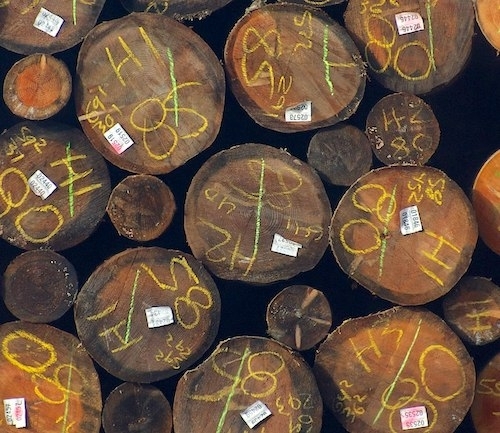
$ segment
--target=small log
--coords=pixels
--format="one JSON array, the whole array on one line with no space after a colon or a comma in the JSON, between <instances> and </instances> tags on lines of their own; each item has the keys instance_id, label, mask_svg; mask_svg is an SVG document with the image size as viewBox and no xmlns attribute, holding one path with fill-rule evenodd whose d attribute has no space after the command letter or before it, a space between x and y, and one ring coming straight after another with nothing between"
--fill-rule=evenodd
<instances>
[{"instance_id":1,"label":"small log","mask_svg":"<svg viewBox=\"0 0 500 433\"><path fill-rule=\"evenodd\" d=\"M405 93L398 93L388 95L377 102L368 114L366 122L366 133L369 139L376 157L386 165L397 164L411 164L424 165L432 156L438 147L440 136L439 124L430 106L417 96Z\"/></svg>"},{"instance_id":2,"label":"small log","mask_svg":"<svg viewBox=\"0 0 500 433\"><path fill-rule=\"evenodd\" d=\"M130 12L146 12L167 15L179 21L202 19L206 18L213 12L229 4L233 0L167 0L121 0L122 5Z\"/></svg>"},{"instance_id":3,"label":"small log","mask_svg":"<svg viewBox=\"0 0 500 433\"><path fill-rule=\"evenodd\" d=\"M326 337L332 324L332 314L328 300L321 291L305 285L294 285L287 287L278 293L268 304L266 313L267 333L273 338L293 349L301 351L310 349Z\"/></svg>"},{"instance_id":4,"label":"small log","mask_svg":"<svg viewBox=\"0 0 500 433\"><path fill-rule=\"evenodd\" d=\"M104 215L111 188L109 175L105 161L97 151L92 147L83 133L77 128L53 122L24 121L13 126L0 136L0 176L1 180L0 219L0 233L3 239L20 248L27 249L46 248L56 250L61 250L74 246L88 238L93 232Z\"/></svg>"},{"instance_id":5,"label":"small log","mask_svg":"<svg viewBox=\"0 0 500 433\"><path fill-rule=\"evenodd\" d=\"M195 369L187 371L178 381L175 393L173 408L174 432L179 433L236 432L256 431L256 433L301 432L317 433L321 432L323 407L316 382L309 366L297 353L268 338L243 336L231 338L220 343L209 357ZM254 404L259 405L263 412L256 409L252 413L254 419L259 423L254 427L250 427L240 414ZM271 414L265 418L265 407Z\"/></svg>"},{"instance_id":6,"label":"small log","mask_svg":"<svg viewBox=\"0 0 500 433\"><path fill-rule=\"evenodd\" d=\"M321 130L314 134L310 141L307 153L307 162L319 172L320 176L331 184L345 186L350 186L363 175L369 172L372 166L373 152L369 141L365 133L355 126L346 124L340 124L333 127Z\"/></svg>"},{"instance_id":7,"label":"small log","mask_svg":"<svg viewBox=\"0 0 500 433\"><path fill-rule=\"evenodd\" d=\"M99 24L86 36L78 55L75 83L75 97L77 114L83 130L97 150L109 161L120 168L134 173L165 174L180 166L210 146L216 138L221 124L225 98L225 81L224 72L219 60L207 43L188 27L167 16L143 12L130 14L124 17ZM168 28L168 39L164 36Z\"/></svg>"},{"instance_id":8,"label":"small log","mask_svg":"<svg viewBox=\"0 0 500 433\"><path fill-rule=\"evenodd\" d=\"M479 233L483 242L496 254L500 255L500 230L497 228L500 227L500 208L499 204L500 188L500 178L498 175L500 168L500 150L498 150L486 160L480 169L474 180L472 191L472 202L476 215L479 229Z\"/></svg>"},{"instance_id":9,"label":"small log","mask_svg":"<svg viewBox=\"0 0 500 433\"><path fill-rule=\"evenodd\" d=\"M0 400L5 404L5 399L20 398L26 400L16 408L21 411L24 405L26 416L26 428L17 428L13 425L7 426L3 415L0 421L1 432L59 433L64 432L99 433L101 424L101 413L102 405L99 378L92 361L78 339L73 335L54 327L44 324L36 324L15 321L0 325L0 344L2 352L0 359Z\"/></svg>"},{"instance_id":10,"label":"small log","mask_svg":"<svg viewBox=\"0 0 500 433\"><path fill-rule=\"evenodd\" d=\"M104 262L92 273L79 292L74 310L76 327L79 337L95 361L111 374L125 381L148 383L164 379L179 373L199 359L213 342L218 331L221 304L219 293L211 276L192 256L179 251L153 247L142 247L124 251L115 255Z\"/></svg>"},{"instance_id":11,"label":"small log","mask_svg":"<svg viewBox=\"0 0 500 433\"><path fill-rule=\"evenodd\" d=\"M418 95L428 93L451 82L463 69L470 55L475 24L473 2L460 0L435 1L429 0L383 1L350 0L344 14L345 26L364 56L369 74L383 86L395 92L403 92Z\"/></svg>"},{"instance_id":12,"label":"small log","mask_svg":"<svg viewBox=\"0 0 500 433\"><path fill-rule=\"evenodd\" d=\"M128 176L115 186L110 196L106 210L112 223L119 234L130 239L141 241L149 241L157 238L169 227L176 210L175 199L169 187L160 179L151 175L135 175Z\"/></svg>"},{"instance_id":13,"label":"small log","mask_svg":"<svg viewBox=\"0 0 500 433\"><path fill-rule=\"evenodd\" d=\"M497 52L500 51L500 0L476 0L472 3L474 4L476 20L482 33L491 46L495 48Z\"/></svg>"},{"instance_id":14,"label":"small log","mask_svg":"<svg viewBox=\"0 0 500 433\"><path fill-rule=\"evenodd\" d=\"M444 318L450 326L465 342L475 345L484 345L492 342L500 338L500 287L487 278L481 277L464 277L458 283L443 299L443 308Z\"/></svg>"},{"instance_id":15,"label":"small log","mask_svg":"<svg viewBox=\"0 0 500 433\"><path fill-rule=\"evenodd\" d=\"M172 429L172 410L169 402L160 390L156 386L125 382L114 389L107 397L104 404L102 416L102 427L106 433L122 433L126 432L141 433L171 433Z\"/></svg>"},{"instance_id":16,"label":"small log","mask_svg":"<svg viewBox=\"0 0 500 433\"><path fill-rule=\"evenodd\" d=\"M3 298L6 306L11 313L19 319L37 323L46 323L54 321L63 316L74 303L79 288L77 274L73 265L64 257L59 254L49 250L34 250L25 252L12 260L6 268L3 278Z\"/></svg>"},{"instance_id":17,"label":"small log","mask_svg":"<svg viewBox=\"0 0 500 433\"><path fill-rule=\"evenodd\" d=\"M51 54L69 49L82 41L85 36L95 25L106 0L83 0L75 1L46 0L42 2L38 0L25 1L11 0L3 0L0 4L1 23L0 28L0 46L17 53L27 55L38 53Z\"/></svg>"},{"instance_id":18,"label":"small log","mask_svg":"<svg viewBox=\"0 0 500 433\"><path fill-rule=\"evenodd\" d=\"M500 352L497 352L480 372L477 379L474 401L471 408L471 416L476 433L491 433L500 431Z\"/></svg>"},{"instance_id":19,"label":"small log","mask_svg":"<svg viewBox=\"0 0 500 433\"><path fill-rule=\"evenodd\" d=\"M364 317L347 320L331 333L318 349L313 369L325 405L350 433L378 433L397 432L426 427L424 431L431 433L453 433L464 418L470 407L474 396L475 378L474 364L464 345L442 319L427 310L397 307L386 311Z\"/></svg>"},{"instance_id":20,"label":"small log","mask_svg":"<svg viewBox=\"0 0 500 433\"><path fill-rule=\"evenodd\" d=\"M194 176L187 192L184 210L184 227L188 243L195 257L200 260L219 278L264 284L290 278L301 272L312 269L322 257L328 245L328 225L331 218L331 210L329 200L320 178L311 167L286 152L267 145L248 143L222 151L208 159Z\"/></svg>"},{"instance_id":21,"label":"small log","mask_svg":"<svg viewBox=\"0 0 500 433\"><path fill-rule=\"evenodd\" d=\"M41 120L49 118L59 112L67 103L71 95L72 78L67 66L64 62L50 55L42 54L32 54L16 62L6 74L3 89L3 97L6 104L13 114L31 120Z\"/></svg>"},{"instance_id":22,"label":"small log","mask_svg":"<svg viewBox=\"0 0 500 433\"><path fill-rule=\"evenodd\" d=\"M371 171L353 184L340 200L335 211L330 228L330 244L336 259L343 271L368 290L382 298L401 305L420 305L434 300L447 293L465 273L471 261L478 237L477 226L473 209L462 189L442 171L431 167L393 165Z\"/></svg>"},{"instance_id":23,"label":"small log","mask_svg":"<svg viewBox=\"0 0 500 433\"><path fill-rule=\"evenodd\" d=\"M227 38L224 53L225 65L232 91L239 103L256 123L266 128L281 132L295 132L330 126L348 118L355 112L363 96L365 87L365 71L359 51L345 29L321 10L292 4L270 4L251 10L238 21Z\"/></svg>"}]
</instances>

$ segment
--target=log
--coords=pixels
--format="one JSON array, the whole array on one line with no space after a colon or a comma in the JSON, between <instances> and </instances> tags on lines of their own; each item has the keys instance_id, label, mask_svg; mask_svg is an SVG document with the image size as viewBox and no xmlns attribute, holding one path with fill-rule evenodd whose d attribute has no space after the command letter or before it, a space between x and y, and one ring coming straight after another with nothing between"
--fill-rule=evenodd
<instances>
[{"instance_id":1,"label":"log","mask_svg":"<svg viewBox=\"0 0 500 433\"><path fill-rule=\"evenodd\" d=\"M58 253L48 250L35 250L25 252L14 258L7 267L3 276L2 295L7 308L17 318L25 321L39 323L48 323L59 319L68 311L75 301L79 287L77 273L72 263Z\"/></svg>"},{"instance_id":2,"label":"log","mask_svg":"<svg viewBox=\"0 0 500 433\"><path fill-rule=\"evenodd\" d=\"M72 78L67 66L64 62L50 55L42 54L33 54L21 59L12 66L5 77L3 88L3 97L6 104L13 114L31 120L44 120L58 113L67 103L71 95Z\"/></svg>"},{"instance_id":3,"label":"log","mask_svg":"<svg viewBox=\"0 0 500 433\"><path fill-rule=\"evenodd\" d=\"M258 433L299 432L319 433L321 431L323 407L316 382L309 366L298 354L275 341L263 337L241 336L228 339L219 343L208 359L192 370L185 372L178 382L176 387L173 408L174 432L179 433L234 432L246 432L250 431ZM249 425L243 418L242 412L249 415Z\"/></svg>"},{"instance_id":4,"label":"log","mask_svg":"<svg viewBox=\"0 0 500 433\"><path fill-rule=\"evenodd\" d=\"M111 193L106 210L114 227L121 236L142 242L155 239L162 235L171 223L176 210L175 198L169 187L158 177L143 174L127 176L114 187Z\"/></svg>"},{"instance_id":5,"label":"log","mask_svg":"<svg viewBox=\"0 0 500 433\"><path fill-rule=\"evenodd\" d=\"M27 55L38 53L51 54L69 49L82 41L85 36L95 25L106 0L76 0L64 2L57 0L32 0L28 1L4 0L0 4L0 46L16 53Z\"/></svg>"},{"instance_id":6,"label":"log","mask_svg":"<svg viewBox=\"0 0 500 433\"><path fill-rule=\"evenodd\" d=\"M383 163L387 165L396 164L411 164L422 165L426 164L436 151L440 138L440 131L439 124L430 106L417 96L405 93L397 93L386 96L378 101L371 109L366 120L366 133L370 141L375 156Z\"/></svg>"},{"instance_id":7,"label":"log","mask_svg":"<svg viewBox=\"0 0 500 433\"><path fill-rule=\"evenodd\" d=\"M225 66L232 92L240 104L254 121L263 127L281 132L295 132L330 126L348 118L355 112L363 96L365 87L365 70L359 51L345 29L321 10L292 4L272 4L253 9L241 18L235 25L228 36L224 51Z\"/></svg>"},{"instance_id":8,"label":"log","mask_svg":"<svg viewBox=\"0 0 500 433\"><path fill-rule=\"evenodd\" d=\"M313 369L325 405L350 433L393 433L426 427L424 431L431 433L452 433L463 420L472 403L475 385L475 371L473 362L462 342L440 318L429 311L405 307L397 307L379 313L345 321L326 338L317 351Z\"/></svg>"},{"instance_id":9,"label":"log","mask_svg":"<svg viewBox=\"0 0 500 433\"><path fill-rule=\"evenodd\" d=\"M473 184L472 193L472 203L475 211L481 239L486 245L490 249L496 254L500 255L500 225L500 178L497 173L500 171L500 150L497 150L484 162L476 176Z\"/></svg>"},{"instance_id":10,"label":"log","mask_svg":"<svg viewBox=\"0 0 500 433\"><path fill-rule=\"evenodd\" d=\"M156 386L126 382L115 388L107 397L104 404L102 416L102 427L106 433L122 433L126 432L141 433L171 433L172 429L172 410L170 404L164 395Z\"/></svg>"},{"instance_id":11,"label":"log","mask_svg":"<svg viewBox=\"0 0 500 433\"><path fill-rule=\"evenodd\" d=\"M218 331L221 304L218 290L211 276L191 255L175 250L169 250L157 247L140 247L126 250L111 257L94 270L79 292L74 310L76 330L85 347L97 363L114 376L125 381L148 383L168 378L183 371L200 358L213 342Z\"/></svg>"},{"instance_id":12,"label":"log","mask_svg":"<svg viewBox=\"0 0 500 433\"><path fill-rule=\"evenodd\" d=\"M499 24L500 20L500 0L476 0L472 3L474 4L476 21L483 35L492 47L494 47L497 51L500 51L500 28Z\"/></svg>"},{"instance_id":13,"label":"log","mask_svg":"<svg viewBox=\"0 0 500 433\"><path fill-rule=\"evenodd\" d=\"M463 70L471 51L475 20L472 1L454 0L437 1L429 0L410 0L403 2L384 0L350 0L344 14L345 26L357 45L367 64L368 74L383 86L395 92L403 92L418 95L429 93L448 84Z\"/></svg>"},{"instance_id":14,"label":"log","mask_svg":"<svg viewBox=\"0 0 500 433\"><path fill-rule=\"evenodd\" d=\"M481 370L478 376L477 381L474 400L471 409L471 416L476 433L490 433L499 431L500 427L500 352L497 352Z\"/></svg>"},{"instance_id":15,"label":"log","mask_svg":"<svg viewBox=\"0 0 500 433\"><path fill-rule=\"evenodd\" d=\"M319 177L310 166L282 150L263 144L247 143L219 152L207 160L193 178L186 195L184 210L184 229L188 243L194 256L205 264L209 270L220 278L262 284L290 278L315 266L323 255L328 245L328 225L331 218L331 210L328 197Z\"/></svg>"},{"instance_id":16,"label":"log","mask_svg":"<svg viewBox=\"0 0 500 433\"><path fill-rule=\"evenodd\" d=\"M45 122L24 121L13 126L0 136L0 234L4 240L22 249L33 249L46 248L56 250L63 250L79 244L90 236L104 215L111 188L109 175L105 161L93 148L83 133L77 128L54 122Z\"/></svg>"},{"instance_id":17,"label":"log","mask_svg":"<svg viewBox=\"0 0 500 433\"><path fill-rule=\"evenodd\" d=\"M321 291L307 285L291 285L280 291L268 304L266 314L267 332L271 337L295 350L304 351L312 348L326 337L332 324L332 315L330 305L326 297Z\"/></svg>"},{"instance_id":18,"label":"log","mask_svg":"<svg viewBox=\"0 0 500 433\"><path fill-rule=\"evenodd\" d=\"M83 130L97 150L109 161L120 168L134 173L165 174L182 165L212 144L219 132L225 100L225 81L223 68L212 49L191 29L167 16L143 12L99 24L86 37L79 51L75 82L75 99L77 114Z\"/></svg>"},{"instance_id":19,"label":"log","mask_svg":"<svg viewBox=\"0 0 500 433\"><path fill-rule=\"evenodd\" d=\"M74 335L46 324L35 324L17 321L0 324L0 342L2 353L0 357L0 399L5 405L5 399L22 399L11 413L21 415L24 409L26 417L26 427L6 424L8 419L0 418L0 427L3 432L25 431L31 433L59 433L63 432L96 433L100 432L102 403L99 378L92 361L78 339Z\"/></svg>"},{"instance_id":20,"label":"log","mask_svg":"<svg viewBox=\"0 0 500 433\"><path fill-rule=\"evenodd\" d=\"M329 128L325 128L315 133L310 141L307 152L307 162L318 171L322 178L333 185L350 186L363 175L369 172L372 166L372 162L373 152L369 141L365 133L355 126L347 124L340 124Z\"/></svg>"},{"instance_id":21,"label":"log","mask_svg":"<svg viewBox=\"0 0 500 433\"><path fill-rule=\"evenodd\" d=\"M447 293L458 281L468 269L476 244L478 235L476 219L471 204L460 187L442 171L431 167L393 165L374 170L362 177L348 189L340 200L334 213L330 229L330 245L337 261L343 271L362 286L382 298L401 305L420 305L434 300Z\"/></svg>"},{"instance_id":22,"label":"log","mask_svg":"<svg viewBox=\"0 0 500 433\"><path fill-rule=\"evenodd\" d=\"M443 299L443 311L445 320L450 326L466 343L476 345L483 345L488 344L500 338L500 287L485 277L477 277L465 276L458 283Z\"/></svg>"},{"instance_id":23,"label":"log","mask_svg":"<svg viewBox=\"0 0 500 433\"><path fill-rule=\"evenodd\" d=\"M206 18L213 12L229 4L232 0L171 0L167 1L163 0L121 0L122 5L130 12L145 12L161 14L169 16L179 21L202 19Z\"/></svg>"}]
</instances>

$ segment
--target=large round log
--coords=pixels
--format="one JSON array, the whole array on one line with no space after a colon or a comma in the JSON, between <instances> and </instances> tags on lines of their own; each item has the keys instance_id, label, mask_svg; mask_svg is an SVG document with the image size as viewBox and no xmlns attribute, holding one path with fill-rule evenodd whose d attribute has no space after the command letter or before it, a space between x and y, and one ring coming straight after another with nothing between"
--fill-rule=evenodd
<instances>
[{"instance_id":1,"label":"large round log","mask_svg":"<svg viewBox=\"0 0 500 433\"><path fill-rule=\"evenodd\" d=\"M187 371L180 379L176 388L173 407L174 431L178 433L233 432L254 431L258 433L299 432L319 433L321 431L323 407L316 382L310 368L300 356L283 345L270 339L259 337L232 337L220 343L209 357L195 369Z\"/></svg>"},{"instance_id":2,"label":"large round log","mask_svg":"<svg viewBox=\"0 0 500 433\"><path fill-rule=\"evenodd\" d=\"M75 97L77 114L84 131L97 150L108 160L122 169L137 173L160 174L167 173L183 164L211 145L219 132L225 100L225 81L223 68L211 48L191 29L167 16L142 12L99 24L87 36L79 51L75 84Z\"/></svg>"},{"instance_id":3,"label":"large round log","mask_svg":"<svg viewBox=\"0 0 500 433\"><path fill-rule=\"evenodd\" d=\"M74 0L70 1L50 0L3 0L0 4L0 46L14 52L27 55L37 53L50 54L66 50L80 43L86 35L95 25L106 0Z\"/></svg>"},{"instance_id":4,"label":"large round log","mask_svg":"<svg viewBox=\"0 0 500 433\"><path fill-rule=\"evenodd\" d=\"M13 126L0 136L0 235L8 242L20 248L27 249L49 248L55 250L67 249L80 243L91 235L104 215L110 192L110 179L105 161L101 156L90 144L85 136L79 129L54 122L42 122L26 121Z\"/></svg>"},{"instance_id":5,"label":"large round log","mask_svg":"<svg viewBox=\"0 0 500 433\"><path fill-rule=\"evenodd\" d=\"M442 319L429 311L404 307L397 307L374 315L347 320L331 333L318 349L313 368L325 405L350 433L394 433L418 428L430 433L452 433L463 420L472 403L476 376L473 362L462 342L445 323Z\"/></svg>"},{"instance_id":6,"label":"large round log","mask_svg":"<svg viewBox=\"0 0 500 433\"><path fill-rule=\"evenodd\" d=\"M311 167L286 152L267 145L248 143L220 152L208 159L193 178L186 195L184 226L187 239L194 256L200 260L218 277L262 284L289 278L314 267L322 257L328 245L328 226L331 215L329 199L319 177Z\"/></svg>"},{"instance_id":7,"label":"large round log","mask_svg":"<svg viewBox=\"0 0 500 433\"><path fill-rule=\"evenodd\" d=\"M72 263L58 253L48 250L31 250L23 253L13 259L7 267L3 276L2 295L6 306L13 315L22 320L39 323L49 323L63 316L73 304L76 298L79 287L77 273Z\"/></svg>"},{"instance_id":8,"label":"large round log","mask_svg":"<svg viewBox=\"0 0 500 433\"><path fill-rule=\"evenodd\" d=\"M292 4L272 4L251 10L238 21L227 38L224 54L225 65L233 93L240 104L259 125L281 132L294 132L329 126L349 118L356 110L363 96L365 87L365 71L359 51L345 29L321 10Z\"/></svg>"},{"instance_id":9,"label":"large round log","mask_svg":"<svg viewBox=\"0 0 500 433\"><path fill-rule=\"evenodd\" d=\"M500 0L473 0L476 16L476 20L481 31L488 42L498 51L500 51Z\"/></svg>"},{"instance_id":10,"label":"large round log","mask_svg":"<svg viewBox=\"0 0 500 433\"><path fill-rule=\"evenodd\" d=\"M400 166L395 165L374 170L362 177L350 187L337 205L330 228L330 243L337 261L344 272L367 289L380 297L401 305L418 305L432 301L448 292L458 281L468 269L476 244L478 235L476 219L471 204L460 187L443 172L432 167Z\"/></svg>"},{"instance_id":11,"label":"large round log","mask_svg":"<svg viewBox=\"0 0 500 433\"><path fill-rule=\"evenodd\" d=\"M14 425L9 425L8 419L0 419L0 429L4 432L24 431L28 433L59 433L64 432L99 433L101 424L101 413L102 405L99 378L92 361L78 339L74 335L45 324L33 324L25 322L10 322L0 325L0 399L7 410L6 399L14 399L14 409L10 411ZM17 424L15 417L25 412L26 425Z\"/></svg>"},{"instance_id":12,"label":"large round log","mask_svg":"<svg viewBox=\"0 0 500 433\"><path fill-rule=\"evenodd\" d=\"M404 2L393 1L357 0L349 0L344 16L345 26L362 52L369 74L382 85L390 90L418 95L428 93L451 82L463 69L471 51L475 20L474 15L473 2L460 0L408 0Z\"/></svg>"},{"instance_id":13,"label":"large round log","mask_svg":"<svg viewBox=\"0 0 500 433\"><path fill-rule=\"evenodd\" d=\"M219 293L212 278L199 262L190 255L174 250L169 250L157 247L141 247L123 251L105 261L92 273L79 292L74 310L77 332L84 345L96 362L113 375L125 381L149 383L170 377L184 370L200 358L212 343L218 331L221 304Z\"/></svg>"}]
</instances>

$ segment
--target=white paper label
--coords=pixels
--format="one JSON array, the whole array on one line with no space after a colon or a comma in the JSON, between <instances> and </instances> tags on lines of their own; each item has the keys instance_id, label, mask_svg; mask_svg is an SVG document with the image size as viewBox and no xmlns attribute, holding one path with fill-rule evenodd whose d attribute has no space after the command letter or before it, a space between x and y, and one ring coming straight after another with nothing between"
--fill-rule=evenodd
<instances>
[{"instance_id":1,"label":"white paper label","mask_svg":"<svg viewBox=\"0 0 500 433\"><path fill-rule=\"evenodd\" d=\"M409 408L400 409L400 414L403 431L404 430L416 429L426 427L428 426L428 419L426 410L425 406L417 406Z\"/></svg>"},{"instance_id":2,"label":"white paper label","mask_svg":"<svg viewBox=\"0 0 500 433\"><path fill-rule=\"evenodd\" d=\"M46 9L42 7L35 20L33 26L38 29L48 34L53 37L56 37L64 22L64 19L59 16L54 14Z\"/></svg>"},{"instance_id":3,"label":"white paper label","mask_svg":"<svg viewBox=\"0 0 500 433\"><path fill-rule=\"evenodd\" d=\"M397 26L399 35L407 34L424 30L424 25L423 20L420 14L416 12L403 12L395 15L396 24Z\"/></svg>"},{"instance_id":4,"label":"white paper label","mask_svg":"<svg viewBox=\"0 0 500 433\"><path fill-rule=\"evenodd\" d=\"M253 428L262 421L268 417L272 414L266 405L262 401L258 400L257 401L245 409L244 411L240 412L242 418L248 426L249 428Z\"/></svg>"},{"instance_id":5,"label":"white paper label","mask_svg":"<svg viewBox=\"0 0 500 433\"><path fill-rule=\"evenodd\" d=\"M403 209L400 212L400 225L401 233L404 235L410 234L422 231L423 227L421 221L417 206L414 205Z\"/></svg>"},{"instance_id":6,"label":"white paper label","mask_svg":"<svg viewBox=\"0 0 500 433\"><path fill-rule=\"evenodd\" d=\"M147 322L149 328L154 328L169 325L174 323L174 317L173 312L171 307L167 306L158 306L154 307L150 307L145 310Z\"/></svg>"},{"instance_id":7,"label":"white paper label","mask_svg":"<svg viewBox=\"0 0 500 433\"><path fill-rule=\"evenodd\" d=\"M24 398L13 398L9 399L4 399L4 409L6 424L15 426L17 428L27 428L26 419L26 407Z\"/></svg>"},{"instance_id":8,"label":"white paper label","mask_svg":"<svg viewBox=\"0 0 500 433\"><path fill-rule=\"evenodd\" d=\"M103 134L107 140L116 152L116 153L121 154L127 149L134 144L132 139L119 123L117 123Z\"/></svg>"},{"instance_id":9,"label":"white paper label","mask_svg":"<svg viewBox=\"0 0 500 433\"><path fill-rule=\"evenodd\" d=\"M40 197L44 200L52 194L52 193L57 187L44 173L38 170L29 178L28 182L29 186L33 193Z\"/></svg>"},{"instance_id":10,"label":"white paper label","mask_svg":"<svg viewBox=\"0 0 500 433\"><path fill-rule=\"evenodd\" d=\"M287 239L277 233L274 235L273 242L271 247L271 251L293 257L297 257L299 248L303 248L301 244Z\"/></svg>"},{"instance_id":11,"label":"white paper label","mask_svg":"<svg viewBox=\"0 0 500 433\"><path fill-rule=\"evenodd\" d=\"M292 107L287 108L285 111L285 122L311 122L312 118L312 101L304 101L304 102Z\"/></svg>"}]
</instances>

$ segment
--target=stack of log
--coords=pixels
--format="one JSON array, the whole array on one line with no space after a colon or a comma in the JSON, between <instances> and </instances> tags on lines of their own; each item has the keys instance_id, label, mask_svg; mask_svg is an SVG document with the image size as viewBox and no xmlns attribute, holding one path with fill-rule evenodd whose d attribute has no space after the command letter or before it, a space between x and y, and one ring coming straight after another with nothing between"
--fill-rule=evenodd
<instances>
[{"instance_id":1,"label":"stack of log","mask_svg":"<svg viewBox=\"0 0 500 433\"><path fill-rule=\"evenodd\" d=\"M72 1L0 1L0 77L3 83L3 101L0 105L0 294L0 372L0 431L111 433L127 432L208 433L434 432L491 433L500 430L500 230L500 190L497 65L499 1L445 0L294 0L289 2L76 0Z\"/></svg>"}]
</instances>

